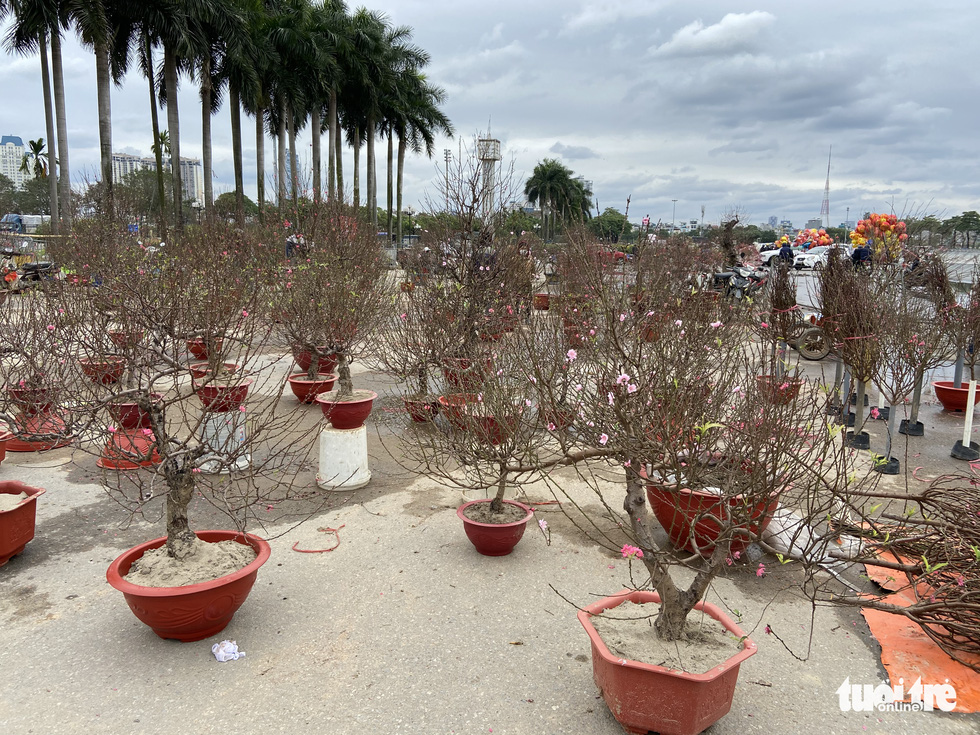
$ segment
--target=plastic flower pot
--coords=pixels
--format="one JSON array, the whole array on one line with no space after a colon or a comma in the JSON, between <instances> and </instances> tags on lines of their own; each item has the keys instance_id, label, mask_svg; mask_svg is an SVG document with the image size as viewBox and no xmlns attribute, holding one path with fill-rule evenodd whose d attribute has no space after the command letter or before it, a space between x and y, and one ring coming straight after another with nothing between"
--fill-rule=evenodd
<instances>
[{"instance_id":1,"label":"plastic flower pot","mask_svg":"<svg viewBox=\"0 0 980 735\"><path fill-rule=\"evenodd\" d=\"M771 402L778 405L788 405L798 398L803 383L802 379L787 376L779 378L769 375L756 376L756 381L761 393Z\"/></svg>"},{"instance_id":2,"label":"plastic flower pot","mask_svg":"<svg viewBox=\"0 0 980 735\"><path fill-rule=\"evenodd\" d=\"M130 549L115 559L107 570L107 580L111 586L123 593L127 603L138 619L147 625L160 637L188 642L201 640L216 634L225 628L247 597L255 581L258 570L269 558L272 550L267 542L255 535L223 530L196 531L197 538L212 543L229 540L253 547L257 557L240 571L206 582L177 587L147 587L134 584L124 579L133 563L147 551L165 545L166 537L158 538Z\"/></svg>"},{"instance_id":3,"label":"plastic flower pot","mask_svg":"<svg viewBox=\"0 0 980 735\"><path fill-rule=\"evenodd\" d=\"M748 535L732 532L730 553L740 553L767 528L778 505L778 495L756 499L747 508L745 499L741 495L725 498L711 492L684 488L669 489L652 482L647 482L647 497L652 510L674 546L695 553L695 547L704 558L710 556L722 532L722 527L709 516L725 519L735 516L746 519Z\"/></svg>"},{"instance_id":4,"label":"plastic flower pot","mask_svg":"<svg viewBox=\"0 0 980 735\"><path fill-rule=\"evenodd\" d=\"M201 384L195 386L195 392L208 412L228 412L239 408L245 402L250 386L254 381L251 377L232 385L223 385L216 383Z\"/></svg>"},{"instance_id":5,"label":"plastic flower pot","mask_svg":"<svg viewBox=\"0 0 980 735\"><path fill-rule=\"evenodd\" d=\"M0 511L0 566L4 565L14 556L20 554L35 535L37 498L46 490L29 486L17 481L2 481L0 485L0 494L17 495L23 493L28 496L10 510Z\"/></svg>"},{"instance_id":6,"label":"plastic flower pot","mask_svg":"<svg viewBox=\"0 0 980 735\"><path fill-rule=\"evenodd\" d=\"M951 381L937 381L931 382L937 397L945 410L953 412L965 412L967 405L970 391L968 382L961 382L959 387L954 387L954 383ZM975 396L979 391L975 390Z\"/></svg>"},{"instance_id":7,"label":"plastic flower pot","mask_svg":"<svg viewBox=\"0 0 980 735\"><path fill-rule=\"evenodd\" d=\"M108 335L112 343L117 347L121 349L130 349L135 347L143 338L143 333L138 331L110 330Z\"/></svg>"},{"instance_id":8,"label":"plastic flower pot","mask_svg":"<svg viewBox=\"0 0 980 735\"><path fill-rule=\"evenodd\" d=\"M189 351L196 360L209 360L208 342L203 338L194 338L196 339L186 340L186 344ZM220 352L223 346L223 338L213 340L214 347L216 351Z\"/></svg>"},{"instance_id":9,"label":"plastic flower pot","mask_svg":"<svg viewBox=\"0 0 980 735\"><path fill-rule=\"evenodd\" d=\"M317 378L310 380L306 372L291 374L287 380L290 388L293 393L302 403L311 404L315 402L316 396L322 393L331 391L337 378L335 374L319 373Z\"/></svg>"},{"instance_id":10,"label":"plastic flower pot","mask_svg":"<svg viewBox=\"0 0 980 735\"><path fill-rule=\"evenodd\" d=\"M310 351L298 345L293 345L292 352L295 361L300 370L308 372L313 361L314 357ZM336 369L338 361L335 355L321 356L318 358L317 373L333 373ZM320 351L326 351L330 348L324 347L316 348Z\"/></svg>"},{"instance_id":11,"label":"plastic flower pot","mask_svg":"<svg viewBox=\"0 0 980 735\"><path fill-rule=\"evenodd\" d=\"M550 293L535 293L532 298L532 305L535 310L546 311L550 309Z\"/></svg>"},{"instance_id":12,"label":"plastic flower pot","mask_svg":"<svg viewBox=\"0 0 980 735\"><path fill-rule=\"evenodd\" d=\"M424 423L433 420L439 412L441 407L438 400L434 401L427 399L422 399L403 397L402 399L406 410L413 422L420 423Z\"/></svg>"},{"instance_id":13,"label":"plastic flower pot","mask_svg":"<svg viewBox=\"0 0 980 735\"><path fill-rule=\"evenodd\" d=\"M6 388L11 400L28 415L34 415L50 411L57 399L57 391L50 387L16 387L8 384Z\"/></svg>"},{"instance_id":14,"label":"plastic flower pot","mask_svg":"<svg viewBox=\"0 0 980 735\"><path fill-rule=\"evenodd\" d=\"M191 374L192 378L200 380L208 376L211 372L211 366L209 362L191 363L188 368ZM226 362L221 364L222 368L225 372L234 372L238 371L240 366L235 363Z\"/></svg>"},{"instance_id":15,"label":"plastic flower pot","mask_svg":"<svg viewBox=\"0 0 980 735\"><path fill-rule=\"evenodd\" d=\"M372 391L362 391L367 395L363 398L355 400L337 401L330 391L316 396L315 400L320 406L324 416L334 429L343 430L361 428L369 415L373 406L373 402L379 395Z\"/></svg>"},{"instance_id":16,"label":"plastic flower pot","mask_svg":"<svg viewBox=\"0 0 980 735\"><path fill-rule=\"evenodd\" d=\"M118 356L109 356L103 359L95 358L80 358L79 363L84 374L93 382L108 386L117 383L123 376L126 364L125 358Z\"/></svg>"},{"instance_id":17,"label":"plastic flower pot","mask_svg":"<svg viewBox=\"0 0 980 735\"><path fill-rule=\"evenodd\" d=\"M486 374L491 368L490 359L480 360L468 358L444 358L442 362L443 375L450 387L462 393L477 391L481 388L486 378Z\"/></svg>"},{"instance_id":18,"label":"plastic flower pot","mask_svg":"<svg viewBox=\"0 0 980 735\"><path fill-rule=\"evenodd\" d=\"M655 732L661 735L696 735L715 723L730 711L741 663L757 652L757 645L715 605L699 601L695 607L720 623L735 637L741 641L742 649L704 674L692 674L624 658L613 654L602 640L591 621L592 616L611 611L626 601L638 604L660 602L657 592L623 590L620 594L599 600L579 611L577 615L591 641L594 680L612 715L628 733L643 734Z\"/></svg>"},{"instance_id":19,"label":"plastic flower pot","mask_svg":"<svg viewBox=\"0 0 980 735\"><path fill-rule=\"evenodd\" d=\"M499 524L484 523L471 520L465 514L466 509L474 505L491 503L490 499L479 499L465 503L457 509L457 515L463 522L466 535L478 552L483 555L490 556L503 556L511 553L524 534L527 523L533 515L533 511L527 506L516 501L504 500L505 504L517 507L525 511L525 517L517 521Z\"/></svg>"}]
</instances>

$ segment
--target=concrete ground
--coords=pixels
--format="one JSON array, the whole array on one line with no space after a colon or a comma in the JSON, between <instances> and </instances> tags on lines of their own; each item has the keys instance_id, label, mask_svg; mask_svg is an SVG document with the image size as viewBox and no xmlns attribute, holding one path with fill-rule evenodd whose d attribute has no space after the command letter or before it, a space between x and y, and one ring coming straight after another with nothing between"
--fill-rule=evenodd
<instances>
[{"instance_id":1,"label":"concrete ground","mask_svg":"<svg viewBox=\"0 0 980 735\"><path fill-rule=\"evenodd\" d=\"M528 735L558 733L613 735L621 732L592 682L589 643L567 598L581 606L630 584L628 563L591 543L551 505L538 510L553 530L550 546L533 523L512 556L480 557L466 538L455 512L460 493L405 473L388 453L394 439L377 421L369 437L373 481L363 489L345 493L316 492L309 472L311 502L320 509L303 525L275 519L259 532L271 539L272 553L249 598L224 633L197 643L164 642L138 621L105 579L106 566L126 548L161 534L161 525L129 518L97 484L93 458L64 451L6 456L0 477L46 488L38 504L37 537L0 571L0 732L4 735L98 733L391 733ZM876 642L858 611L811 606L793 592L794 570L771 562L771 572L759 580L752 566L731 566L713 586L708 599L738 613L760 650L742 666L732 711L708 731L714 735L796 733L977 733L980 722L974 714L841 712L836 691L843 681L875 685L885 678ZM931 404L922 409L927 436L898 442L903 461L929 475L964 467L948 457L961 421ZM225 638L236 640L246 658L216 663L210 646ZM197 529L221 525L209 506L195 501L191 522ZM333 536L317 529L339 527L340 546L332 553L304 554L294 550L332 546ZM810 655L802 662L762 629L768 624L798 656ZM364 385L381 385L381 377L363 372L357 378ZM829 361L805 366L809 373L834 369ZM530 491L531 499L551 500L543 489ZM572 489L577 481L569 472L559 480ZM375 410L397 412L390 400ZM319 409L310 407L311 427ZM884 426L873 427L878 442Z\"/></svg>"}]
</instances>

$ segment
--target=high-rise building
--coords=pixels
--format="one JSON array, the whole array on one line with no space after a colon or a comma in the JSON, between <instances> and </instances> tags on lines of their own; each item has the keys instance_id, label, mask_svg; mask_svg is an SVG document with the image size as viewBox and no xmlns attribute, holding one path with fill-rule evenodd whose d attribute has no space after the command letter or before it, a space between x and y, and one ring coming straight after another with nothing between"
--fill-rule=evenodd
<instances>
[{"instance_id":1,"label":"high-rise building","mask_svg":"<svg viewBox=\"0 0 980 735\"><path fill-rule=\"evenodd\" d=\"M32 173L26 173L20 170L25 152L23 141L19 136L5 135L0 138L0 173L10 179L17 188L22 187L26 179L34 178Z\"/></svg>"},{"instance_id":2,"label":"high-rise building","mask_svg":"<svg viewBox=\"0 0 980 735\"><path fill-rule=\"evenodd\" d=\"M181 157L181 177L184 199L194 201L203 206L203 171L200 159ZM123 153L112 153L112 173L114 181L119 181L129 174L146 169L156 171L156 161L154 156L139 156ZM165 171L169 172L171 168L171 161L169 157L163 157L163 164Z\"/></svg>"}]
</instances>

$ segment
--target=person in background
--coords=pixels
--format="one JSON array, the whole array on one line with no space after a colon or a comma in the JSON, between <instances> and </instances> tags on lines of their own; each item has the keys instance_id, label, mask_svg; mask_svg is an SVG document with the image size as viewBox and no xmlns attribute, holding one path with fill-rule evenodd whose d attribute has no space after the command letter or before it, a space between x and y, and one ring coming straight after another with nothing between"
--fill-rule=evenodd
<instances>
[{"instance_id":1,"label":"person in background","mask_svg":"<svg viewBox=\"0 0 980 735\"><path fill-rule=\"evenodd\" d=\"M781 262L791 264L794 260L794 256L793 249L788 241L784 241L779 251L778 257Z\"/></svg>"}]
</instances>

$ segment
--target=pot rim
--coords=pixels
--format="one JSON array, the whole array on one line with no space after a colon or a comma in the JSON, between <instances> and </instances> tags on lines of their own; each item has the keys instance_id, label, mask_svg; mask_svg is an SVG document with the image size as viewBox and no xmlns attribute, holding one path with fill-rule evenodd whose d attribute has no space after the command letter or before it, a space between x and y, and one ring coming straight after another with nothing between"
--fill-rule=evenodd
<instances>
[{"instance_id":1,"label":"pot rim","mask_svg":"<svg viewBox=\"0 0 980 735\"><path fill-rule=\"evenodd\" d=\"M124 564L128 562L129 567L147 551L161 547L166 544L167 537L163 536L132 547L117 557L107 568L106 577L109 584L120 592L147 597L173 597L190 595L212 589L219 583L223 584L240 579L256 572L271 556L271 547L265 539L251 533L219 529L213 530L194 531L195 535L207 542L214 542L210 539L203 539L202 535L218 534L226 537L213 539L215 541L236 540L240 537L249 541L248 545L256 552L256 558L240 570L214 579L199 583L174 587L149 587L133 584L125 579L121 570Z\"/></svg>"},{"instance_id":2,"label":"pot rim","mask_svg":"<svg viewBox=\"0 0 980 735\"><path fill-rule=\"evenodd\" d=\"M482 498L466 502L457 508L457 516L465 523L484 528L507 528L519 525L526 524L534 514L534 510L528 506L515 500L504 499L503 503L516 506L524 509L526 514L524 518L513 522L498 524L478 522L469 518L464 515L463 511L472 505L492 502L493 498Z\"/></svg>"},{"instance_id":3,"label":"pot rim","mask_svg":"<svg viewBox=\"0 0 980 735\"><path fill-rule=\"evenodd\" d=\"M24 493L28 496L23 499L13 508L4 511L0 511L0 513L8 513L34 501L46 492L46 489L28 485L22 482L14 480L10 480L1 482L3 488L0 493L7 494L15 494ZM11 492L5 492L8 488ZM8 438L13 438L13 434Z\"/></svg>"},{"instance_id":4,"label":"pot rim","mask_svg":"<svg viewBox=\"0 0 980 735\"><path fill-rule=\"evenodd\" d=\"M316 402L321 404L336 405L355 405L376 400L378 397L378 393L365 389L360 390L365 390L372 395L361 399L340 401L334 401L322 398L325 394L332 391L330 391L316 395Z\"/></svg>"},{"instance_id":5,"label":"pot rim","mask_svg":"<svg viewBox=\"0 0 980 735\"><path fill-rule=\"evenodd\" d=\"M701 600L695 605L694 609L706 613L741 641L742 649L705 673L695 674L615 656L608 648L591 622L590 618L603 612L614 609L627 600L636 603L661 602L658 592L623 589L618 593L601 599L582 608L576 615L585 629L600 656L608 662L622 667L671 676L693 682L705 683L713 681L732 668L739 665L758 651L757 644L733 621L717 605Z\"/></svg>"},{"instance_id":6,"label":"pot rim","mask_svg":"<svg viewBox=\"0 0 980 735\"><path fill-rule=\"evenodd\" d=\"M338 378L337 374L331 373L318 372L317 375L322 377L311 379L308 378L306 372L297 372L289 375L287 379L289 382L298 383L312 383L336 381Z\"/></svg>"}]
</instances>

